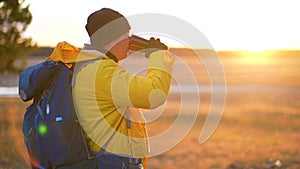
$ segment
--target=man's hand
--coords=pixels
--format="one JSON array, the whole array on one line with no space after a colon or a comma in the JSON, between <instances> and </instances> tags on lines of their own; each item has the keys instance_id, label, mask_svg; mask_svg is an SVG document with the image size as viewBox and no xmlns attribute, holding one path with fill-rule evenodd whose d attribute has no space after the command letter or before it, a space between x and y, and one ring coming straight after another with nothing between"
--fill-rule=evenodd
<instances>
[{"instance_id":1,"label":"man's hand","mask_svg":"<svg viewBox=\"0 0 300 169\"><path fill-rule=\"evenodd\" d=\"M149 41L148 45L145 52L145 56L147 59L150 55L152 53L159 50L168 50L168 48L164 43L160 42L160 39L159 38L155 39L156 38L151 37Z\"/></svg>"}]
</instances>

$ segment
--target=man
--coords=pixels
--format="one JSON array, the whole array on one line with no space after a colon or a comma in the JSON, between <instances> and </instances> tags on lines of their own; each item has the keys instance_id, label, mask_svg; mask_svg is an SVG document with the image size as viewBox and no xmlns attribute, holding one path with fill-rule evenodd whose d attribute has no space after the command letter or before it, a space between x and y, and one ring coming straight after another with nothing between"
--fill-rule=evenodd
<instances>
[{"instance_id":1,"label":"man","mask_svg":"<svg viewBox=\"0 0 300 169\"><path fill-rule=\"evenodd\" d=\"M144 118L138 108L150 109L155 108L163 104L168 94L172 78L171 75L174 59L170 57L170 53L165 47L158 39L151 39L149 43L147 56L149 59L149 65L146 77L138 76L129 73L123 68L118 65L118 61L125 59L129 50L130 28L129 24L123 15L111 9L104 8L91 14L87 20L86 29L90 37L91 45L87 45L79 57L83 59L87 57L87 53L95 55L99 58L91 61L80 63L75 66L75 70L79 70L76 74L73 90L73 98L78 118L85 132L87 140L91 150L95 152L97 163L99 169L119 169L124 168L129 169L141 168L146 167L146 158L149 152L146 128Z\"/></svg>"}]
</instances>

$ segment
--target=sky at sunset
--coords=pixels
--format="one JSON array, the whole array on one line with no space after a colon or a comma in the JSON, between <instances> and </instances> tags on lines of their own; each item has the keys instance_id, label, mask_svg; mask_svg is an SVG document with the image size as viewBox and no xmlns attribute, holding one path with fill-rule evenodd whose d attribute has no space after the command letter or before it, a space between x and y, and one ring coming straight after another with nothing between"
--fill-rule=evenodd
<instances>
[{"instance_id":1,"label":"sky at sunset","mask_svg":"<svg viewBox=\"0 0 300 169\"><path fill-rule=\"evenodd\" d=\"M49 1L41 0L25 0L26 4L30 4L30 9L33 16L32 22L25 33L25 36L30 37L41 46L54 46L61 41L66 41L79 47L88 41L88 36L85 30L86 19L89 14L104 7L115 9L125 16L129 16L146 13L157 13L170 15L181 19L189 23L198 29L208 40L215 49L220 50L254 50L256 51L270 49L300 49L300 25L299 18L300 14L299 5L299 1L295 0L211 0L190 1L192 0L180 1L154 0L150 1L132 0L71 0L53 0ZM168 45L179 47L180 43L166 39ZM200 48L202 46L193 46Z\"/></svg>"}]
</instances>

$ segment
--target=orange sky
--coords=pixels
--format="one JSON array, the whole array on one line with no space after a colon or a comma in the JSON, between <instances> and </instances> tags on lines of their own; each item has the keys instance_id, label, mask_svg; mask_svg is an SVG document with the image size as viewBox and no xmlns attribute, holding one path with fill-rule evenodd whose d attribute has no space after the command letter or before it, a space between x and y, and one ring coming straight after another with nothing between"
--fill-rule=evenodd
<instances>
[{"instance_id":1,"label":"orange sky","mask_svg":"<svg viewBox=\"0 0 300 169\"><path fill-rule=\"evenodd\" d=\"M91 13L103 7L108 7L114 9L127 16L149 12L165 14L177 17L191 24L204 34L214 48L218 50L254 50L256 51L268 49L300 49L300 22L298 22L300 14L299 6L297 0L287 0L283 1L271 0L238 0L182 1L164 1L158 0L146 1L130 0L132 1L114 0L90 0L86 1L56 0L49 1L31 0L25 2L31 4L31 9L33 16L33 21L26 31L25 36L29 36L41 46L54 46L60 41L67 41L75 45L80 46L88 41L88 36L85 31L86 18ZM182 46L183 44L174 39L164 37L160 37L170 46ZM201 46L194 46L200 48Z\"/></svg>"}]
</instances>

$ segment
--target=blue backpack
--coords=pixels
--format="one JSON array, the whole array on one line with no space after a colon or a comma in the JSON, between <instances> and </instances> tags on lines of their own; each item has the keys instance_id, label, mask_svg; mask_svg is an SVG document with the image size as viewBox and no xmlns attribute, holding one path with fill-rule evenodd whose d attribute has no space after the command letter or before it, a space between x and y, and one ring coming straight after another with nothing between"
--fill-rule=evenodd
<instances>
[{"instance_id":1,"label":"blue backpack","mask_svg":"<svg viewBox=\"0 0 300 169\"><path fill-rule=\"evenodd\" d=\"M93 154L89 149L85 139L83 131L78 121L74 108L72 94L72 86L71 84L73 71L63 64L63 63L51 61L44 61L21 72L19 82L19 93L20 97L24 102L33 99L33 102L26 110L23 121L22 130L27 151L32 168L47 169L94 169L96 166Z\"/></svg>"}]
</instances>

